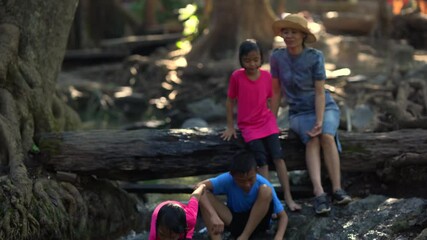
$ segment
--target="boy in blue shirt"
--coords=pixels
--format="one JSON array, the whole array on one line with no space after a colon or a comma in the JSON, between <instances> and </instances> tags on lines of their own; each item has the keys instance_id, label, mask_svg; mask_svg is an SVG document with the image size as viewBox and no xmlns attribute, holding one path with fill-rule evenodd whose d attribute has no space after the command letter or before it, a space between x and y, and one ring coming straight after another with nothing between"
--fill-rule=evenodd
<instances>
[{"instance_id":1,"label":"boy in blue shirt","mask_svg":"<svg viewBox=\"0 0 427 240\"><path fill-rule=\"evenodd\" d=\"M235 155L231 164L229 172L221 174L219 176L202 181L197 185L205 184L207 193L202 196L199 203L201 213L211 239L220 239L225 226L236 239L249 239L253 233L268 230L272 213L276 214L278 218L278 227L274 239L283 239L286 229L288 221L288 217L270 182L257 173L255 157L249 152L242 152ZM226 205L214 195L226 195L227 201Z\"/></svg>"}]
</instances>

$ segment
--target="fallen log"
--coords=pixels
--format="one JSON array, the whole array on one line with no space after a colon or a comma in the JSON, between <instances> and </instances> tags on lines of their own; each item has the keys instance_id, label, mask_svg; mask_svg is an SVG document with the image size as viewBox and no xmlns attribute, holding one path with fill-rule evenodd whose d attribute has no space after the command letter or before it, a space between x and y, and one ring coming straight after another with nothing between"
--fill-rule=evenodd
<instances>
[{"instance_id":1,"label":"fallen log","mask_svg":"<svg viewBox=\"0 0 427 240\"><path fill-rule=\"evenodd\" d=\"M101 41L100 44L104 49L126 49L135 54L148 55L153 52L156 48L165 46L176 43L180 39L184 36L180 33L166 33L162 34L142 35L122 37L123 38L106 39Z\"/></svg>"},{"instance_id":2,"label":"fallen log","mask_svg":"<svg viewBox=\"0 0 427 240\"><path fill-rule=\"evenodd\" d=\"M71 172L80 175L92 175L113 180L136 181L141 180L169 178L210 174L216 174L227 170L231 156L238 151L245 148L241 138L228 142L222 140L219 136L219 132L214 129L204 128L200 129L182 129L156 130L142 129L129 131L123 130L101 130L78 132L46 133L39 136L37 142L41 152L39 160L47 169L54 171ZM382 170L386 163L398 158L403 160L402 155L411 155L411 165L418 162L413 160L418 155L421 159L418 164L425 166L427 162L424 160L427 152L427 130L419 129L409 129L397 131L378 133L356 133L340 132L339 137L343 147L341 155L341 167L343 172L377 172ZM289 170L298 170L305 169L304 147L298 138L284 130L280 136L285 156L286 163Z\"/></svg>"}]
</instances>

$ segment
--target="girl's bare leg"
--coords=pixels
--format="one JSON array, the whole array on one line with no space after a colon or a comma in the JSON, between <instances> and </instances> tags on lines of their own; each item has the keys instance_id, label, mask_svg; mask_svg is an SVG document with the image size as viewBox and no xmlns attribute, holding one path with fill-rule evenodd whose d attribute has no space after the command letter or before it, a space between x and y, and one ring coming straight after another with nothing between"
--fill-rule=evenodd
<instances>
[{"instance_id":1,"label":"girl's bare leg","mask_svg":"<svg viewBox=\"0 0 427 240\"><path fill-rule=\"evenodd\" d=\"M269 181L270 181L269 176L269 174L268 165L265 165L261 167L258 167L257 172L258 170L258 173L268 180Z\"/></svg>"},{"instance_id":2,"label":"girl's bare leg","mask_svg":"<svg viewBox=\"0 0 427 240\"><path fill-rule=\"evenodd\" d=\"M283 159L279 159L274 161L277 174L280 183L284 194L284 198L288 207L291 211L300 210L301 208L300 204L295 203L292 197L290 189L290 186L288 173L286 165Z\"/></svg>"}]
</instances>

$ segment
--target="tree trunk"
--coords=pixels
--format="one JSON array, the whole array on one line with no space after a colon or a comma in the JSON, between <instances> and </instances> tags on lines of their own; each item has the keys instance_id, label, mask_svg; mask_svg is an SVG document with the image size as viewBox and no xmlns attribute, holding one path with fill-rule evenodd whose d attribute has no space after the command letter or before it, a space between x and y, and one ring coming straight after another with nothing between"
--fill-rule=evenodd
<instances>
[{"instance_id":1,"label":"tree trunk","mask_svg":"<svg viewBox=\"0 0 427 240\"><path fill-rule=\"evenodd\" d=\"M79 188L68 183L56 181L42 169L36 169L29 165L30 156L28 152L32 149L36 150L33 139L34 135L43 132L54 132L75 129L79 124L79 118L55 93L55 85L65 51L69 31L77 4L77 0L54 1L50 0L37 0L29 1L21 0L9 1L1 0L0 5L0 163L1 174L0 181L0 207L2 211L0 217L0 239L86 239L105 236L113 237L125 230L125 225L135 221L135 200L131 201L127 194L119 191L113 192L111 184L93 181L80 183ZM120 206L116 210L105 213L98 206L105 205L108 200ZM95 183L102 187L97 187L92 191L88 191ZM121 217L123 212L129 215Z\"/></svg>"},{"instance_id":2,"label":"tree trunk","mask_svg":"<svg viewBox=\"0 0 427 240\"><path fill-rule=\"evenodd\" d=\"M279 16L287 11L288 7L287 6L287 0L277 0L276 3L277 1L276 5L275 10L276 15Z\"/></svg>"},{"instance_id":3,"label":"tree trunk","mask_svg":"<svg viewBox=\"0 0 427 240\"><path fill-rule=\"evenodd\" d=\"M145 0L144 18L142 24L142 28L144 32L150 32L150 30L155 28L158 27L158 24L156 16L157 7L159 3L159 1L157 0L147 0L146 2Z\"/></svg>"},{"instance_id":4,"label":"tree trunk","mask_svg":"<svg viewBox=\"0 0 427 240\"><path fill-rule=\"evenodd\" d=\"M177 129L173 130L155 130L111 131L68 132L57 134L42 134L39 143L42 152L50 156L42 159L42 163L50 170L72 172L83 175L96 175L101 178L133 181L219 173L227 170L231 156L237 151L242 150L244 145L241 139L229 142L221 140L219 133L214 130L202 130ZM389 172L394 167L400 168L408 163L403 160L410 155L410 164L417 166L427 166L427 130L400 130L400 131L380 133L354 133L340 132L340 138L343 148L341 159L342 172L378 172L389 178L384 171ZM288 170L305 169L304 146L296 137L283 132L281 138Z\"/></svg>"},{"instance_id":5,"label":"tree trunk","mask_svg":"<svg viewBox=\"0 0 427 240\"><path fill-rule=\"evenodd\" d=\"M118 6L118 0L89 0L88 5L88 20L90 35L96 46L99 46L100 41L104 39L123 37L125 30L125 23L126 17Z\"/></svg>"},{"instance_id":6,"label":"tree trunk","mask_svg":"<svg viewBox=\"0 0 427 240\"><path fill-rule=\"evenodd\" d=\"M388 45L389 37L390 39L391 27L391 22L392 14L390 10L389 5L386 0L377 0L378 4L378 16L377 14L378 19L377 34L380 41L383 41L382 44ZM386 48L389 46L382 46Z\"/></svg>"},{"instance_id":7,"label":"tree trunk","mask_svg":"<svg viewBox=\"0 0 427 240\"><path fill-rule=\"evenodd\" d=\"M191 51L187 56L188 62L203 62L207 60L213 60L217 61L225 59L237 59L237 52L240 42L248 38L254 38L261 44L266 57L268 49L271 49L274 35L271 27L273 22L276 18L268 0L218 0L213 2L213 10L209 25L208 32L195 42Z\"/></svg>"}]
</instances>

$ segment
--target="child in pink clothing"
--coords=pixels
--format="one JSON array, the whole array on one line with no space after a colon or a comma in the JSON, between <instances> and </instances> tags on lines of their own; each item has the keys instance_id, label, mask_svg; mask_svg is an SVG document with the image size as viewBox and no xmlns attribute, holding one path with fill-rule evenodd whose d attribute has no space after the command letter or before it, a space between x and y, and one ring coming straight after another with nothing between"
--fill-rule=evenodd
<instances>
[{"instance_id":1,"label":"child in pink clothing","mask_svg":"<svg viewBox=\"0 0 427 240\"><path fill-rule=\"evenodd\" d=\"M149 240L177 240L192 239L197 219L199 201L201 196L204 192L205 186L204 184L198 186L193 192L190 197L188 204L184 204L177 201L165 201L156 206L153 212L151 222Z\"/></svg>"},{"instance_id":2,"label":"child in pink clothing","mask_svg":"<svg viewBox=\"0 0 427 240\"><path fill-rule=\"evenodd\" d=\"M222 139L229 141L232 137L237 138L236 131L234 127L233 110L237 101L237 124L248 147L255 155L258 167L258 172L264 177L268 179L268 162L271 158L275 165L278 177L284 193L284 197L287 205L292 211L301 209L301 206L294 202L291 195L287 169L285 164L279 139L279 130L275 116L270 110L268 105L272 95L272 80L270 72L260 69L262 62L262 54L256 41L252 39L248 39L241 43L239 50L239 60L242 68L234 71L230 78L226 103L227 115L227 128L222 134Z\"/></svg>"}]
</instances>

